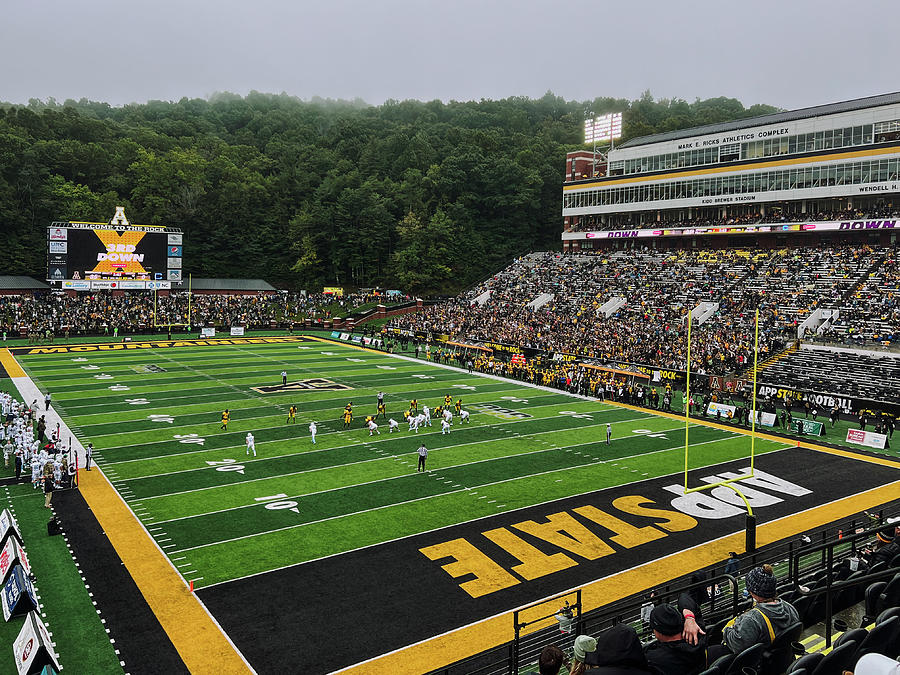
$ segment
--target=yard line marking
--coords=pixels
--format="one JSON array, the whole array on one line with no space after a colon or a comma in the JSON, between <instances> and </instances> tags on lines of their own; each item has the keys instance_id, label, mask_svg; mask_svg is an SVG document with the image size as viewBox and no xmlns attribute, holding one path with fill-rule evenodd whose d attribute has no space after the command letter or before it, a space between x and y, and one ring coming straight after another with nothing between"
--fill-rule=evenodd
<instances>
[{"instance_id":1,"label":"yard line marking","mask_svg":"<svg viewBox=\"0 0 900 675\"><path fill-rule=\"evenodd\" d=\"M295 472L278 474L254 479L243 480L236 483L226 483L210 486L152 496L145 496L140 499L147 501L167 497L203 491L238 485L243 485L267 480L280 479L304 474L333 469L338 469L388 459L385 457L377 457L343 464L304 470ZM488 458L456 465L452 467L444 467L442 470L459 466L464 466L485 461L491 461L508 457L517 457L532 454L539 452L546 452L561 449L567 447L576 447L583 444L579 443L572 446L559 446L555 445L548 448L541 448L524 453L520 453L512 455L507 455L496 458ZM483 443L489 443L494 442L498 439L490 439L469 443L450 446L443 448L436 448L431 452L439 452L463 447L467 445L477 445ZM355 485L365 485L374 482L378 482L382 480L387 480L400 477L396 476L391 478L381 479L354 484ZM401 455L391 455L390 457L394 459L399 459L402 455L411 456L415 454L415 450ZM632 437L623 437L614 440L622 440L629 439ZM554 433L553 431L537 432L538 433ZM606 423L601 423L597 425L588 425L591 426L601 426ZM133 480L140 480L140 478L130 479ZM582 429L590 427L579 427ZM674 430L680 430L680 427Z\"/></svg>"},{"instance_id":2,"label":"yard line marking","mask_svg":"<svg viewBox=\"0 0 900 675\"><path fill-rule=\"evenodd\" d=\"M258 572L244 576L212 583L206 586L209 587L217 586L258 576L285 569L323 560L334 557L363 550L377 546L404 540L412 537L435 532L449 527L445 525L420 532L416 532L388 540L366 545L345 551L341 551L305 561L281 566L271 569ZM702 466L693 468L692 470L702 470L711 468L727 462L717 462ZM509 513L513 513L540 505L540 503L536 504L530 504L510 510ZM452 526L462 525L475 522L487 516L479 516L479 517L458 523L454 523ZM771 453L779 452L795 447L791 445L783 445L782 447L773 449ZM683 476L683 471L660 476L653 478L664 478L670 476ZM643 480L627 484L629 485L644 482ZM280 529L291 529L290 527ZM249 535L253 537L259 535ZM579 469L584 467L575 467ZM226 542L217 542L220 543L228 543ZM480 499L485 497L478 497Z\"/></svg>"},{"instance_id":3,"label":"yard line marking","mask_svg":"<svg viewBox=\"0 0 900 675\"><path fill-rule=\"evenodd\" d=\"M338 519L350 517L366 513L437 498L464 492L466 490L452 490L447 492L426 496L362 510L328 517L295 525L287 526L200 545L178 549L179 553L185 552L257 537L307 526ZM476 486L480 489L514 481L527 479L562 471L571 471L585 468L585 463L571 467L561 468L510 478ZM679 447L678 445L659 450L632 456L639 457L670 451ZM692 447L730 440L730 438L722 438L699 443ZM773 451L782 450L792 446L786 446Z\"/></svg>"}]
</instances>

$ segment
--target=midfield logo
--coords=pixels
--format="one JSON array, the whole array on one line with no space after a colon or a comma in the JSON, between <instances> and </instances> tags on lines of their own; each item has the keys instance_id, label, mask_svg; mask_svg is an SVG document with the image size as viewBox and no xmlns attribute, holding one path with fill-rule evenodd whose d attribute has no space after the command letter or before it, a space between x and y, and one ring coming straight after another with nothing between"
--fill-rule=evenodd
<instances>
[{"instance_id":1,"label":"midfield logo","mask_svg":"<svg viewBox=\"0 0 900 675\"><path fill-rule=\"evenodd\" d=\"M278 385L255 387L252 388L253 391L264 394L291 392L306 390L320 390L335 391L352 389L352 387L334 382L323 378L314 378L293 382L289 382L284 385Z\"/></svg>"}]
</instances>

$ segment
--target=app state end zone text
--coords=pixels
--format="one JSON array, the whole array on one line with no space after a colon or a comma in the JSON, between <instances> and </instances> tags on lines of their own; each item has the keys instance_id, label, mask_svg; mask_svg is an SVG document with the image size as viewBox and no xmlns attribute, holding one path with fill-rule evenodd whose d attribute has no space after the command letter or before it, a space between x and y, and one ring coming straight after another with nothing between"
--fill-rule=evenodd
<instances>
[{"instance_id":1,"label":"app state end zone text","mask_svg":"<svg viewBox=\"0 0 900 675\"><path fill-rule=\"evenodd\" d=\"M291 392L307 390L326 391L350 390L353 387L322 378L312 378L288 383L268 386L253 387L251 390L264 394Z\"/></svg>"}]
</instances>

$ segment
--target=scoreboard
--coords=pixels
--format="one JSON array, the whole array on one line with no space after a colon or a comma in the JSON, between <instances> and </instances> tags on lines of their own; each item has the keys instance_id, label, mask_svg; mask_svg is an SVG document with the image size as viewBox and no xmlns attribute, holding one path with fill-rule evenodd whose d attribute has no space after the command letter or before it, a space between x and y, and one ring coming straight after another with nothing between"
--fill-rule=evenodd
<instances>
[{"instance_id":1,"label":"scoreboard","mask_svg":"<svg viewBox=\"0 0 900 675\"><path fill-rule=\"evenodd\" d=\"M117 207L116 216L108 223L70 222L53 222L47 231L48 245L47 279L53 287L71 290L119 289L153 289L170 288L172 282L182 282L183 235L180 230L158 226L131 225L125 217L123 209Z\"/></svg>"}]
</instances>

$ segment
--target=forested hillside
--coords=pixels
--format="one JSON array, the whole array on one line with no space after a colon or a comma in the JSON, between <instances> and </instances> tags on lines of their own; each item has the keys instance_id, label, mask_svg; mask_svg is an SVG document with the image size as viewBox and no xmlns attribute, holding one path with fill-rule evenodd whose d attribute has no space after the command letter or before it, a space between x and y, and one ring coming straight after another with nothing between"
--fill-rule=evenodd
<instances>
[{"instance_id":1,"label":"forested hillside","mask_svg":"<svg viewBox=\"0 0 900 675\"><path fill-rule=\"evenodd\" d=\"M475 102L391 101L372 107L362 102L302 101L289 96L252 93L245 98L234 95L116 107L88 101L33 101L27 106L0 105L0 274L45 274L45 228L52 220L108 220L117 205L124 205L131 222L173 225L185 230L185 270L199 276L263 277L281 287L312 288L325 284L358 287L380 285L418 292L449 292L481 279L519 253L558 247L565 152L581 146L584 111L623 111L626 138L774 111L760 104L747 109L735 99L719 98L702 101L654 100L648 93L636 101L603 98L590 102L566 101L549 93L537 100L522 98Z\"/></svg>"}]
</instances>

